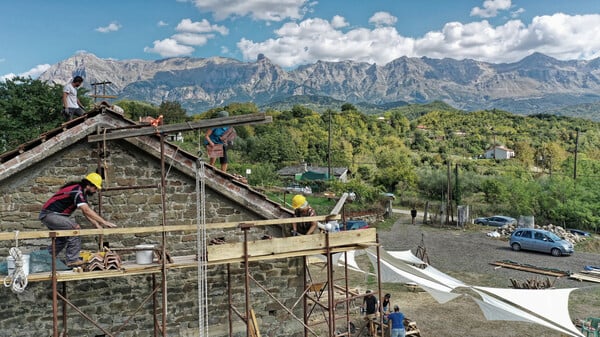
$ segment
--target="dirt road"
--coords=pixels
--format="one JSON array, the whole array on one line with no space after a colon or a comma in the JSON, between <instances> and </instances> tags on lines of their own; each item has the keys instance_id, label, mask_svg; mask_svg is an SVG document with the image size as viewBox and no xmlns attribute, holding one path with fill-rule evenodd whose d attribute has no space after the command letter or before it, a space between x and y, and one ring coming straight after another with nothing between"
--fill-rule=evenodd
<instances>
[{"instance_id":1,"label":"dirt road","mask_svg":"<svg viewBox=\"0 0 600 337\"><path fill-rule=\"evenodd\" d=\"M587 265L600 265L600 255L576 252L573 256L560 257L530 252L515 252L511 250L506 239L494 239L485 235L494 228L486 228L463 230L409 225L410 217L404 217L388 232L379 232L380 241L384 250L412 250L414 254L422 240L432 266L470 285L511 288L510 278L522 281L535 278L545 280L547 276L511 269L497 268L489 263L496 261L508 260L523 264L574 272L580 271ZM437 336L460 336L481 337L493 335L522 337L561 336L559 332L537 325L529 323L509 321L487 321L474 301L468 296L463 296L444 304L439 304L425 292L410 292L403 286L395 284L386 284L383 292L392 293L392 303L399 304L406 316L416 320L424 337ZM569 300L569 311L572 319L590 316L600 317L600 283L582 282L565 277L559 278L549 277L555 288L580 288L571 293ZM478 296L465 289L465 293Z\"/></svg>"}]
</instances>

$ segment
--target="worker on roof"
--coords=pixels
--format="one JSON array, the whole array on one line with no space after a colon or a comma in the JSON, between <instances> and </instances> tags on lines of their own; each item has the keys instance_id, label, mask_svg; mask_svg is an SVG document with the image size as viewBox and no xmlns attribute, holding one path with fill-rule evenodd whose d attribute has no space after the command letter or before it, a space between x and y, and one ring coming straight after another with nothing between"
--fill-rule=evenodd
<instances>
[{"instance_id":1,"label":"worker on roof","mask_svg":"<svg viewBox=\"0 0 600 337\"><path fill-rule=\"evenodd\" d=\"M209 149L209 163L212 167L216 162L216 160L218 157L222 172L226 172L228 167L227 146L228 145L224 138L225 135L230 133L235 130L228 126L224 126L222 127L216 127L208 130L205 135L205 144ZM228 111L223 110L217 113L216 117L221 118L228 117L229 115ZM217 155L211 155L213 152L210 148L215 147L215 146L222 147L222 152L214 152L215 153L219 153L217 158Z\"/></svg>"},{"instance_id":2,"label":"worker on roof","mask_svg":"<svg viewBox=\"0 0 600 337\"><path fill-rule=\"evenodd\" d=\"M66 84L63 88L62 102L63 104L63 115L66 120L70 120L75 116L79 117L87 112L83 109L83 105L79 100L77 94L77 88L81 86L83 82L83 78L80 76L75 76L71 82Z\"/></svg>"},{"instance_id":3,"label":"worker on roof","mask_svg":"<svg viewBox=\"0 0 600 337\"><path fill-rule=\"evenodd\" d=\"M305 197L299 194L292 197L292 208L294 209L294 213L296 217L311 217L317 215L315 211L309 204ZM313 222L292 223L292 236L296 236L300 234L304 235L308 235L314 233L318 225L317 221L311 221Z\"/></svg>"},{"instance_id":4,"label":"worker on roof","mask_svg":"<svg viewBox=\"0 0 600 337\"><path fill-rule=\"evenodd\" d=\"M102 188L102 177L97 173L91 173L79 182L69 182L62 186L43 206L38 218L51 230L78 230L82 227L69 217L76 209L80 209L85 217L98 229L105 227L114 228L115 224L104 219L91 208L88 203L87 198ZM66 237L61 236L56 238L56 256L66 247L66 262L68 267L78 266L84 263L80 260L81 240L80 236ZM47 250L52 254L52 246L50 245Z\"/></svg>"}]
</instances>

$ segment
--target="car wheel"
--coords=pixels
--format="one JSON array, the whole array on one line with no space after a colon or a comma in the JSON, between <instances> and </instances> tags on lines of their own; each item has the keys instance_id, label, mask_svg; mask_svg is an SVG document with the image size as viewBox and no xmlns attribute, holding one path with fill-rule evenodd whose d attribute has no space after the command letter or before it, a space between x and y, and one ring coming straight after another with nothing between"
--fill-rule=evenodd
<instances>
[{"instance_id":1,"label":"car wheel","mask_svg":"<svg viewBox=\"0 0 600 337\"><path fill-rule=\"evenodd\" d=\"M517 243L513 243L511 246L513 251L520 251L521 249L521 248L520 244Z\"/></svg>"},{"instance_id":2,"label":"car wheel","mask_svg":"<svg viewBox=\"0 0 600 337\"><path fill-rule=\"evenodd\" d=\"M557 257L562 255L561 250L557 248L553 248L551 251L552 256L553 256Z\"/></svg>"}]
</instances>

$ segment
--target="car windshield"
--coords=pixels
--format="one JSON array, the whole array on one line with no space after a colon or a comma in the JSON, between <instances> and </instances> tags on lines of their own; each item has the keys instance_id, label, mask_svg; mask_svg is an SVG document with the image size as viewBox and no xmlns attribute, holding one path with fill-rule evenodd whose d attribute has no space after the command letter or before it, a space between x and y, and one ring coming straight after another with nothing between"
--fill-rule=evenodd
<instances>
[{"instance_id":1,"label":"car windshield","mask_svg":"<svg viewBox=\"0 0 600 337\"><path fill-rule=\"evenodd\" d=\"M551 232L549 232L545 234L547 235L547 236L554 241L558 241L563 240L560 237L555 234Z\"/></svg>"}]
</instances>

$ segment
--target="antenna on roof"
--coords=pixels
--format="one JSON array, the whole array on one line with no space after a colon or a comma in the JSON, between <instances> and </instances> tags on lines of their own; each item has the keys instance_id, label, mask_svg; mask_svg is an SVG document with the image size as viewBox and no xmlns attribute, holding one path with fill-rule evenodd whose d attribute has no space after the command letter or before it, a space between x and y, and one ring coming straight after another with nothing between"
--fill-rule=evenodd
<instances>
[{"instance_id":1,"label":"antenna on roof","mask_svg":"<svg viewBox=\"0 0 600 337\"><path fill-rule=\"evenodd\" d=\"M94 90L94 94L89 96L94 97L94 103L96 103L97 99L100 98L104 98L113 99L118 97L114 95L106 95L106 85L108 84L112 84L112 82L108 81L104 81L102 82L97 82L91 83L91 87L92 86ZM97 91L97 87L101 85L102 87L102 94L98 94Z\"/></svg>"}]
</instances>

